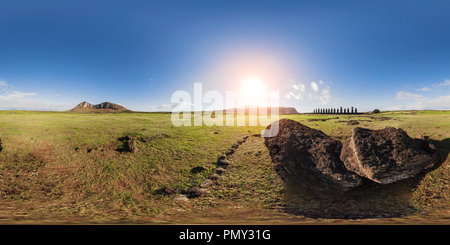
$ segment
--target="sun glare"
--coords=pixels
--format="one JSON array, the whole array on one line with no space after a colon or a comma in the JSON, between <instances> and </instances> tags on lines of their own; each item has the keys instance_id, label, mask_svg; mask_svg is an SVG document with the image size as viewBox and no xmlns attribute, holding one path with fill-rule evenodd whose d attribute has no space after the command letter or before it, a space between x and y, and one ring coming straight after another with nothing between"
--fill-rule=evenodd
<instances>
[{"instance_id":1,"label":"sun glare","mask_svg":"<svg viewBox=\"0 0 450 245\"><path fill-rule=\"evenodd\" d=\"M263 94L262 93L265 89L265 87L261 81L257 78L248 78L250 79L246 79L242 85L243 93L244 91L245 95L246 99L251 100L255 99L259 96Z\"/></svg>"}]
</instances>

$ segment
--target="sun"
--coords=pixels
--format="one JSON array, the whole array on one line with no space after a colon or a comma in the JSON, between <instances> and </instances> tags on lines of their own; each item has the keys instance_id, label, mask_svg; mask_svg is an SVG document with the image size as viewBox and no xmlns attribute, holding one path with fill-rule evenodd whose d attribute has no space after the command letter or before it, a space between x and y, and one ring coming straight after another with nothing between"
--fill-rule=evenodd
<instances>
[{"instance_id":1,"label":"sun","mask_svg":"<svg viewBox=\"0 0 450 245\"><path fill-rule=\"evenodd\" d=\"M257 78L247 78L242 85L243 92L244 92L246 99L251 100L255 100L258 96L262 95L265 88L264 84Z\"/></svg>"}]
</instances>

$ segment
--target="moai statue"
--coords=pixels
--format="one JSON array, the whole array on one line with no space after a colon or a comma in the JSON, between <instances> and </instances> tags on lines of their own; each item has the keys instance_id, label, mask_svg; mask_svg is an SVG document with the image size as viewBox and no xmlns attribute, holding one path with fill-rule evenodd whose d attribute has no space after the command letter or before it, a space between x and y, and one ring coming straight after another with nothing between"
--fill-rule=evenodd
<instances>
[{"instance_id":1,"label":"moai statue","mask_svg":"<svg viewBox=\"0 0 450 245\"><path fill-rule=\"evenodd\" d=\"M357 108L355 108L355 115L357 112Z\"/></svg>"},{"instance_id":2,"label":"moai statue","mask_svg":"<svg viewBox=\"0 0 450 245\"><path fill-rule=\"evenodd\" d=\"M347 108L347 114L351 113L350 112L350 108Z\"/></svg>"},{"instance_id":3,"label":"moai statue","mask_svg":"<svg viewBox=\"0 0 450 245\"><path fill-rule=\"evenodd\" d=\"M347 112L346 108L344 108L344 114L348 113Z\"/></svg>"},{"instance_id":4,"label":"moai statue","mask_svg":"<svg viewBox=\"0 0 450 245\"><path fill-rule=\"evenodd\" d=\"M351 107L351 112L353 115L354 112L353 107Z\"/></svg>"},{"instance_id":5,"label":"moai statue","mask_svg":"<svg viewBox=\"0 0 450 245\"><path fill-rule=\"evenodd\" d=\"M334 108L333 111L334 114L336 114L336 108Z\"/></svg>"},{"instance_id":6,"label":"moai statue","mask_svg":"<svg viewBox=\"0 0 450 245\"><path fill-rule=\"evenodd\" d=\"M340 107L340 114L344 113L343 112L342 107Z\"/></svg>"}]
</instances>

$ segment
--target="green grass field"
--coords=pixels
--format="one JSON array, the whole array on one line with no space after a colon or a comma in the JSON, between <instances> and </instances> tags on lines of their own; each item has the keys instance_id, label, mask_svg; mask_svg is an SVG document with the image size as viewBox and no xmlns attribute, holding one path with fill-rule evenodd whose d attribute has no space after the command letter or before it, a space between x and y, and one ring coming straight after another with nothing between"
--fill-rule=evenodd
<instances>
[{"instance_id":1,"label":"green grass field","mask_svg":"<svg viewBox=\"0 0 450 245\"><path fill-rule=\"evenodd\" d=\"M173 127L170 114L144 113L98 113L9 111L0 111L0 223L161 223L266 223L271 224L322 223L434 223L450 221L450 157L450 112L437 111L395 112L384 112L373 115L285 115L280 117L293 119L343 141L350 136L351 129L356 126L378 129L390 126L402 128L412 137L421 134L434 142L441 152L441 162L438 167L417 177L387 185L368 183L334 199L318 200L298 197L286 191L281 180L276 176L263 138L253 136L266 127L259 126L209 127L205 126ZM197 186L215 171L217 158L244 136L251 136L228 159L231 163L202 197L190 197L188 202L174 202L174 196L163 192L168 186L179 193L185 193L189 188ZM138 151L134 153L125 151L125 136L135 136L145 139L136 142ZM198 173L190 171L199 165L207 169ZM351 125L350 120L358 121L359 125Z\"/></svg>"}]
</instances>

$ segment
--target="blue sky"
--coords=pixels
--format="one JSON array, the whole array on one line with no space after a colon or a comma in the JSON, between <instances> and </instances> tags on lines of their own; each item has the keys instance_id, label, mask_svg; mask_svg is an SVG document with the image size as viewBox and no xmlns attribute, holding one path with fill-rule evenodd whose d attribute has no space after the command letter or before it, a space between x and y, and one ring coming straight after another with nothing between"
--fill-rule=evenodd
<instances>
[{"instance_id":1,"label":"blue sky","mask_svg":"<svg viewBox=\"0 0 450 245\"><path fill-rule=\"evenodd\" d=\"M107 101L120 104L132 110L143 111L171 110L176 104L170 102L174 91L183 90L193 94L194 83L202 83L203 92L214 90L222 93L239 90L247 78L258 78L268 91L279 91L279 103L283 106L292 106L301 112L308 112L316 108L357 107L359 111L407 109L450 109L450 2L434 0L422 1L368 1L231 1L199 1L195 0L173 1L63 1L10 1L0 0L0 109L67 110L84 101L96 104Z\"/></svg>"}]
</instances>

